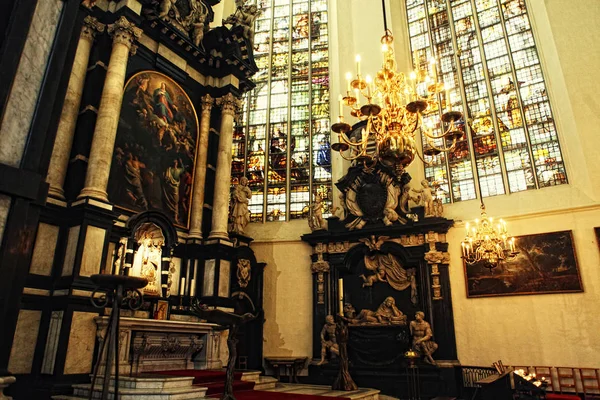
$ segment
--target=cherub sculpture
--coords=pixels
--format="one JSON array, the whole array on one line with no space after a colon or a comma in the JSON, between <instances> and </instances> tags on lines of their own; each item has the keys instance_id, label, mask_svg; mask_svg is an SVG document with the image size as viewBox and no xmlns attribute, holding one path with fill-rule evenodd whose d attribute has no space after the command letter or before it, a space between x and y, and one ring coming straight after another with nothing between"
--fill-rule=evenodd
<instances>
[{"instance_id":1,"label":"cherub sculpture","mask_svg":"<svg viewBox=\"0 0 600 400\"><path fill-rule=\"evenodd\" d=\"M310 206L309 211L309 215L308 222L309 226L312 231L326 229L326 223L323 217L323 213L325 206L321 193L315 196L315 202Z\"/></svg>"},{"instance_id":2,"label":"cherub sculpture","mask_svg":"<svg viewBox=\"0 0 600 400\"><path fill-rule=\"evenodd\" d=\"M433 189L431 188L427 179L423 179L421 182L422 189L412 189L413 192L419 193L422 201L425 208L425 217L431 217L436 216L436 207L434 201Z\"/></svg>"},{"instance_id":3,"label":"cherub sculpture","mask_svg":"<svg viewBox=\"0 0 600 400\"><path fill-rule=\"evenodd\" d=\"M241 26L245 38L250 42L251 46L254 46L255 25L255 21L261 13L257 6L253 4L244 6L242 1L236 1L237 8L235 12L222 21L223 25L230 24L234 26Z\"/></svg>"}]
</instances>

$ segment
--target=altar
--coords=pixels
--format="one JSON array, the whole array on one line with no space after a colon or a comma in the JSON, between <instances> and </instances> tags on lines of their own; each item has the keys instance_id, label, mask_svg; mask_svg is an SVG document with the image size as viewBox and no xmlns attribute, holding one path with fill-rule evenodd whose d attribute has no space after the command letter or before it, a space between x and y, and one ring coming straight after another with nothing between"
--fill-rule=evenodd
<instances>
[{"instance_id":1,"label":"altar","mask_svg":"<svg viewBox=\"0 0 600 400\"><path fill-rule=\"evenodd\" d=\"M184 369L217 369L223 366L220 358L221 336L221 331L217 330L218 325L210 323L121 317L119 331L119 374L134 374L152 371L179 370ZM97 338L100 345L104 339L109 317L105 316L99 316L94 319L97 326Z\"/></svg>"}]
</instances>

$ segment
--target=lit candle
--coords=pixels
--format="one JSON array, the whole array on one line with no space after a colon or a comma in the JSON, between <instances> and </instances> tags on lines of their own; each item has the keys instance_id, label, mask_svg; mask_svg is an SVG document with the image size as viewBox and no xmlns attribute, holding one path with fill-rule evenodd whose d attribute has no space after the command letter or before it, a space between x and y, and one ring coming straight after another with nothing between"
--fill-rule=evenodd
<instances>
[{"instance_id":1,"label":"lit candle","mask_svg":"<svg viewBox=\"0 0 600 400\"><path fill-rule=\"evenodd\" d=\"M432 72L432 75L434 83L437 81L437 74L436 61L435 57L431 57L430 59L430 63Z\"/></svg>"},{"instance_id":2,"label":"lit candle","mask_svg":"<svg viewBox=\"0 0 600 400\"><path fill-rule=\"evenodd\" d=\"M342 316L343 316L343 304L344 298L343 279L341 278L339 279L338 280L338 289L339 295L338 293L339 303L339 315Z\"/></svg>"},{"instance_id":3,"label":"lit candle","mask_svg":"<svg viewBox=\"0 0 600 400\"><path fill-rule=\"evenodd\" d=\"M185 286L186 280L184 276L181 280L181 284L179 292L179 295L182 296L185 294Z\"/></svg>"},{"instance_id":4,"label":"lit candle","mask_svg":"<svg viewBox=\"0 0 600 400\"><path fill-rule=\"evenodd\" d=\"M355 90L356 104L357 109L360 105L359 98L359 90L357 87Z\"/></svg>"},{"instance_id":5,"label":"lit candle","mask_svg":"<svg viewBox=\"0 0 600 400\"><path fill-rule=\"evenodd\" d=\"M343 98L343 97L340 93L339 98L339 111L340 121L341 123L341 118L343 115L343 103L344 105Z\"/></svg>"},{"instance_id":6,"label":"lit candle","mask_svg":"<svg viewBox=\"0 0 600 400\"><path fill-rule=\"evenodd\" d=\"M192 279L191 282L190 296L193 297L195 296L196 292L196 283L195 279Z\"/></svg>"},{"instance_id":7,"label":"lit candle","mask_svg":"<svg viewBox=\"0 0 600 400\"><path fill-rule=\"evenodd\" d=\"M352 76L350 72L347 72L346 75L347 85L347 89L348 95L351 91L351 84Z\"/></svg>"},{"instance_id":8,"label":"lit candle","mask_svg":"<svg viewBox=\"0 0 600 400\"><path fill-rule=\"evenodd\" d=\"M449 113L451 110L452 112L452 108L450 96L450 90L449 85L446 85L446 100Z\"/></svg>"},{"instance_id":9,"label":"lit candle","mask_svg":"<svg viewBox=\"0 0 600 400\"><path fill-rule=\"evenodd\" d=\"M465 243L463 242L461 243L462 249L463 257L466 257L466 250Z\"/></svg>"},{"instance_id":10,"label":"lit candle","mask_svg":"<svg viewBox=\"0 0 600 400\"><path fill-rule=\"evenodd\" d=\"M367 92L367 96L369 99L373 96L371 96L372 90L372 79L370 75L368 75L366 76Z\"/></svg>"},{"instance_id":11,"label":"lit candle","mask_svg":"<svg viewBox=\"0 0 600 400\"><path fill-rule=\"evenodd\" d=\"M356 60L357 75L359 78L361 73L360 68L361 57L360 55L356 55L355 61Z\"/></svg>"},{"instance_id":12,"label":"lit candle","mask_svg":"<svg viewBox=\"0 0 600 400\"><path fill-rule=\"evenodd\" d=\"M412 86L414 96L416 100L416 83L417 75L415 71L412 71L410 74L410 78Z\"/></svg>"},{"instance_id":13,"label":"lit candle","mask_svg":"<svg viewBox=\"0 0 600 400\"><path fill-rule=\"evenodd\" d=\"M466 233L467 237L469 237L470 231L470 225L467 221L466 226Z\"/></svg>"}]
</instances>

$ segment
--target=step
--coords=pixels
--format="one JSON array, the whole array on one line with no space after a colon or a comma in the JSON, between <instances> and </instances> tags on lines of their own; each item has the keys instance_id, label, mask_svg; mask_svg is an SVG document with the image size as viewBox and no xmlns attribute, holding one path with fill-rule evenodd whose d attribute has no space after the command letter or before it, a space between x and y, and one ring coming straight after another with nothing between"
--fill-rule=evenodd
<instances>
[{"instance_id":1,"label":"step","mask_svg":"<svg viewBox=\"0 0 600 400\"><path fill-rule=\"evenodd\" d=\"M160 389L192 387L194 378L193 377L160 375L150 374L141 374L133 376L119 376L119 388L138 389ZM104 378L104 376L97 376L95 388L102 387ZM111 375L109 387L114 387L114 376Z\"/></svg>"},{"instance_id":2,"label":"step","mask_svg":"<svg viewBox=\"0 0 600 400\"><path fill-rule=\"evenodd\" d=\"M266 390L275 389L278 382L276 378L269 376L260 376L258 381L256 382L255 383L254 390L259 390L263 391Z\"/></svg>"},{"instance_id":3,"label":"step","mask_svg":"<svg viewBox=\"0 0 600 400\"><path fill-rule=\"evenodd\" d=\"M221 393L223 393L225 385L225 382L221 381L216 382L203 382L199 384L207 389L207 395L211 395ZM253 390L254 386L254 382L246 382L237 380L233 382L233 389L235 392L240 391L249 391Z\"/></svg>"},{"instance_id":4,"label":"step","mask_svg":"<svg viewBox=\"0 0 600 400\"><path fill-rule=\"evenodd\" d=\"M145 400L193 400L204 399L208 388L195 386L187 387L163 388L147 388L141 389L119 388L119 400L138 400L142 398ZM91 384L78 384L72 386L74 390L74 396L89 398ZM101 387L95 386L93 395L93 399L100 398L102 391ZM110 387L108 399L110 400L114 399L114 387Z\"/></svg>"},{"instance_id":5,"label":"step","mask_svg":"<svg viewBox=\"0 0 600 400\"><path fill-rule=\"evenodd\" d=\"M243 370L241 379L242 381L253 382L258 382L260 378L261 372L262 371L244 371Z\"/></svg>"}]
</instances>

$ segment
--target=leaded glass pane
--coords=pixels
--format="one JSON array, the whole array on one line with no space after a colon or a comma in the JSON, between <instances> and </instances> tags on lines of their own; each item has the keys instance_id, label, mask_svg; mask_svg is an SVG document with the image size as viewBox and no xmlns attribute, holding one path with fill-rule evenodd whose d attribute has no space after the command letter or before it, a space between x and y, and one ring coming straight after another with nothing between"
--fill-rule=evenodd
<instances>
[{"instance_id":1,"label":"leaded glass pane","mask_svg":"<svg viewBox=\"0 0 600 400\"><path fill-rule=\"evenodd\" d=\"M235 160L241 160L240 152L245 151L245 165L242 161L242 172L237 164L232 165L237 180L245 172L254 195L249 203L253 221L282 221L290 219L307 217L309 206L317 192L331 196L331 166L329 120L329 69L327 0L259 0L263 12L257 21L254 54L259 71L253 78L258 85L248 96L246 116L241 127L236 127L234 142ZM330 209L331 200L327 197L326 203Z\"/></svg>"},{"instance_id":2,"label":"leaded glass pane","mask_svg":"<svg viewBox=\"0 0 600 400\"><path fill-rule=\"evenodd\" d=\"M565 183L567 181L542 71L524 0L407 0L408 29L415 68L424 69L433 54L437 59L438 75L450 90L450 102L443 94L440 99L443 105L451 103L453 109L462 110L468 123L461 126L469 133L471 141L458 142L455 149L446 156L426 157L425 175L428 180L441 182L441 193L445 201L458 201L476 197L474 178L478 179L483 197ZM439 132L437 112L431 112L422 119L435 133ZM443 187L452 189L450 193L443 193ZM430 145L424 140L424 148ZM444 143L432 143L438 146Z\"/></svg>"}]
</instances>

